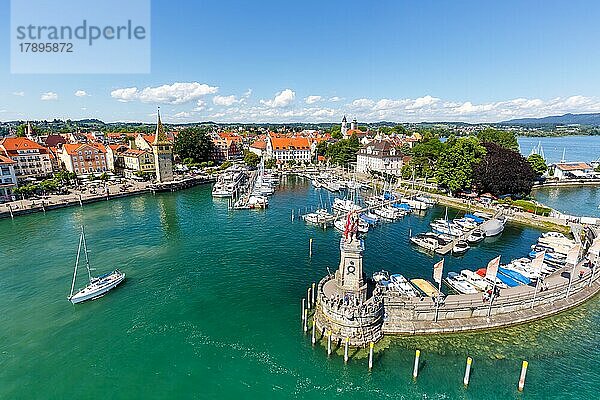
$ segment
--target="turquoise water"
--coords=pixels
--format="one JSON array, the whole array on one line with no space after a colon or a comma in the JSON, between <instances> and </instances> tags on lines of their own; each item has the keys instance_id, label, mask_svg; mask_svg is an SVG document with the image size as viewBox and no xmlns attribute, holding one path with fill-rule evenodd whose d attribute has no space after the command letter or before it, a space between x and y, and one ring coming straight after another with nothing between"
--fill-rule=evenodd
<instances>
[{"instance_id":1,"label":"turquoise water","mask_svg":"<svg viewBox=\"0 0 600 400\"><path fill-rule=\"evenodd\" d=\"M467 399L588 399L597 397L600 354L598 350L600 318L597 299L569 314L525 326L478 334L391 339L383 342L372 372L368 372L366 360L357 354L347 366L339 356L328 358L322 346L313 348L300 329L300 299L305 295L307 285L325 275L327 266L334 270L339 260L337 232L309 227L298 221L291 223L291 210L320 203L317 192L300 179L290 178L273 196L270 209L263 212L244 211L228 212L226 201L212 201L209 186L179 192L128 198L0 221L0 393L0 399L62 398L159 399L320 398ZM444 214L440 208L423 217L410 216L396 223L385 225L367 234L364 262L367 273L383 268L404 273L409 277L429 277L434 259L408 246L408 232L424 231L429 220ZM85 223L91 261L98 273L118 267L128 273L126 283L101 299L73 307L66 299L76 253L79 225ZM524 255L540 232L510 225L501 237L483 243L460 258L447 258L448 270L480 267L500 252L504 259ZM521 360L531 361L524 394L516 391ZM471 385L466 389L461 385L466 355L474 357ZM411 378L414 349L421 348L422 369L416 383ZM308 256L308 240L314 238L312 260Z\"/></svg>"}]
</instances>

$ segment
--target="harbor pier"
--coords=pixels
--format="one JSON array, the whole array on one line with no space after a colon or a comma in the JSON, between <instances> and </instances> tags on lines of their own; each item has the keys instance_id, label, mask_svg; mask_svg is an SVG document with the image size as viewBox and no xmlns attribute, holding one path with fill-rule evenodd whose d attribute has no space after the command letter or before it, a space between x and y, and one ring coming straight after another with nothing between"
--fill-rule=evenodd
<instances>
[{"instance_id":1,"label":"harbor pier","mask_svg":"<svg viewBox=\"0 0 600 400\"><path fill-rule=\"evenodd\" d=\"M579 305L595 296L600 290L600 235L597 229L588 230L582 245L582 252L576 264L568 264L544 278L543 290L538 286L523 285L499 290L499 295L489 299L481 294L449 294L436 306L436 298L424 296L410 297L399 292L378 286L364 276L362 268L362 254L365 244L351 235L340 240L341 261L337 272L324 277L317 286L317 302L315 312L315 321L318 329L330 331L334 340L340 342L348 338L351 346L364 347L379 340L385 335L409 335L451 333L499 328L529 322L563 312Z\"/></svg>"}]
</instances>

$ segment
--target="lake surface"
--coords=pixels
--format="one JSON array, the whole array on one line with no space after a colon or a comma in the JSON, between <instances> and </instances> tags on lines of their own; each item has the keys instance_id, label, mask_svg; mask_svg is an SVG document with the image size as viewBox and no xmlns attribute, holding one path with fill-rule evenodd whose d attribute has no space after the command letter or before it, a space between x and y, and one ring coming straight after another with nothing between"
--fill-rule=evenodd
<instances>
[{"instance_id":1,"label":"lake surface","mask_svg":"<svg viewBox=\"0 0 600 400\"><path fill-rule=\"evenodd\" d=\"M527 157L533 148L537 148L540 143L548 164L559 162L563 155L564 149L566 161L576 161L591 162L600 159L600 136L564 136L562 137L519 137L518 140L522 154ZM540 202L554 209L570 215L600 217L600 187L563 187L561 188L544 188L533 191L532 195Z\"/></svg>"},{"instance_id":2,"label":"lake surface","mask_svg":"<svg viewBox=\"0 0 600 400\"><path fill-rule=\"evenodd\" d=\"M328 358L324 347L312 347L300 326L300 300L306 293L306 286L324 276L328 265L333 271L339 262L338 234L291 221L291 210L329 200L301 179L289 178L273 196L268 211L227 211L227 201L213 201L208 185L174 193L127 198L0 221L0 399L64 398L155 399L329 398L366 399L589 399L598 396L600 365L600 313L598 299L558 317L520 327L475 334L386 339L386 349L376 355L373 372L368 372L365 358L352 358L347 366L339 356ZM443 215L441 207L422 217L412 215L392 224L383 225L367 234L364 261L367 274L383 268L414 277L430 277L433 262L438 260L415 250L408 242L408 234L426 230L428 222ZM81 223L85 225L91 262L97 274L119 267L128 274L126 283L99 300L74 306L67 301ZM482 243L461 258L447 257L447 271L481 267L499 253L504 261L526 254L540 232L520 226L509 226L500 237ZM466 389L461 385L466 355L474 358L471 385ZM522 359L530 362L524 394L516 389ZM422 370L416 383L411 376L415 348L421 349ZM308 238L314 238L312 259L308 258Z\"/></svg>"},{"instance_id":3,"label":"lake surface","mask_svg":"<svg viewBox=\"0 0 600 400\"><path fill-rule=\"evenodd\" d=\"M521 151L524 156L528 156L533 148L536 148L541 143L546 161L549 164L558 162L562 159L564 151L566 161L577 161L590 162L600 159L600 136L563 136L561 137L519 137L518 140Z\"/></svg>"}]
</instances>

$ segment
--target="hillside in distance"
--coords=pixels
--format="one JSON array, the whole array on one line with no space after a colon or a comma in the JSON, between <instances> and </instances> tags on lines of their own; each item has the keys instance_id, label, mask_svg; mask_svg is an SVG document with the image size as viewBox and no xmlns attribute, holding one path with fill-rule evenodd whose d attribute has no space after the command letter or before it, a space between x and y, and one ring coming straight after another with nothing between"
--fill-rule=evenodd
<instances>
[{"instance_id":1,"label":"hillside in distance","mask_svg":"<svg viewBox=\"0 0 600 400\"><path fill-rule=\"evenodd\" d=\"M600 113L574 114L570 113L558 116L550 116L539 118L528 118L514 119L502 122L499 124L524 125L569 125L574 124L592 126L600 126Z\"/></svg>"}]
</instances>

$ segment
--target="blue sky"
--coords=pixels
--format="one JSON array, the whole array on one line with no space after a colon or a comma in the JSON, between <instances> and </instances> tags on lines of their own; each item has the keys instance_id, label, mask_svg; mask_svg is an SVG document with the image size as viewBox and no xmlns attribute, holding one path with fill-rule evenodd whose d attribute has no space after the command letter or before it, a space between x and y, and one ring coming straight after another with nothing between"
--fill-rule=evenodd
<instances>
[{"instance_id":1,"label":"blue sky","mask_svg":"<svg viewBox=\"0 0 600 400\"><path fill-rule=\"evenodd\" d=\"M570 112L600 112L600 92L598 39L600 35L600 3L592 1L507 1L497 2L467 1L262 1L156 1L152 1L151 74L10 74L8 28L0 39L0 100L0 120L94 117L109 121L128 120L151 121L158 104L168 122L216 121L225 122L262 122L339 121L344 113L361 121L495 121L526 116L540 116ZM0 0L1 24L10 25L10 1ZM119 62L109 58L105 62Z\"/></svg>"}]
</instances>

